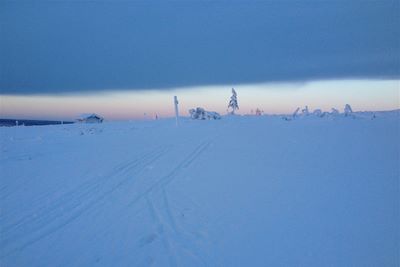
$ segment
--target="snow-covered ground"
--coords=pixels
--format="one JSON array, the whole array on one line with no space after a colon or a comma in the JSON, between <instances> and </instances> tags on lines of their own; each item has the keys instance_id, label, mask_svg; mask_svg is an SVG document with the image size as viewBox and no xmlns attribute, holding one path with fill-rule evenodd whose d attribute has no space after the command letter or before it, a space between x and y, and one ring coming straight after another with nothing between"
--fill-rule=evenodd
<instances>
[{"instance_id":1,"label":"snow-covered ground","mask_svg":"<svg viewBox=\"0 0 400 267\"><path fill-rule=\"evenodd\" d=\"M312 116L286 121L279 117L225 117L217 121L197 121L183 120L178 128L173 120L134 122L111 122L95 125L65 125L1 128L0 176L1 211L0 266L357 266L399 266L400 237L399 177L400 125L399 112L377 114L373 121L369 113L359 114L357 118L333 117L318 118Z\"/></svg>"}]
</instances>

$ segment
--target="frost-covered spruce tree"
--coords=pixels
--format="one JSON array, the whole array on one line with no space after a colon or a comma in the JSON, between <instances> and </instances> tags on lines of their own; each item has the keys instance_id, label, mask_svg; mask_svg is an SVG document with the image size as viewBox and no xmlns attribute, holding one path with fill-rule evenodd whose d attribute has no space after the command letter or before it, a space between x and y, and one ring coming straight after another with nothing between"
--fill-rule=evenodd
<instances>
[{"instance_id":1,"label":"frost-covered spruce tree","mask_svg":"<svg viewBox=\"0 0 400 267\"><path fill-rule=\"evenodd\" d=\"M238 103L237 100L237 96L236 92L232 87L232 94L228 107L228 111L230 107L232 109L231 114L235 114L235 110L239 109Z\"/></svg>"},{"instance_id":2,"label":"frost-covered spruce tree","mask_svg":"<svg viewBox=\"0 0 400 267\"><path fill-rule=\"evenodd\" d=\"M302 114L306 116L308 116L310 114L309 111L307 104L303 110L302 109Z\"/></svg>"},{"instance_id":3,"label":"frost-covered spruce tree","mask_svg":"<svg viewBox=\"0 0 400 267\"><path fill-rule=\"evenodd\" d=\"M293 118L296 118L300 109L299 106L294 112L292 115Z\"/></svg>"},{"instance_id":4,"label":"frost-covered spruce tree","mask_svg":"<svg viewBox=\"0 0 400 267\"><path fill-rule=\"evenodd\" d=\"M313 111L313 115L320 117L322 117L322 113L323 114L321 109L316 109Z\"/></svg>"},{"instance_id":5,"label":"frost-covered spruce tree","mask_svg":"<svg viewBox=\"0 0 400 267\"><path fill-rule=\"evenodd\" d=\"M335 108L331 108L331 114L334 115L338 115L339 114L339 110Z\"/></svg>"},{"instance_id":6,"label":"frost-covered spruce tree","mask_svg":"<svg viewBox=\"0 0 400 267\"><path fill-rule=\"evenodd\" d=\"M348 104L346 104L344 110L345 116L350 116L353 112L351 106Z\"/></svg>"}]
</instances>

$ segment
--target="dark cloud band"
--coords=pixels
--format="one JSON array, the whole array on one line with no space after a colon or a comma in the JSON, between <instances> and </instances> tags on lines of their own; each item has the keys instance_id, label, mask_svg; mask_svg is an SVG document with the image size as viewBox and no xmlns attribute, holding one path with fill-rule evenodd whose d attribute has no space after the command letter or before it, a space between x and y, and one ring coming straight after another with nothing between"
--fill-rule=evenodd
<instances>
[{"instance_id":1,"label":"dark cloud band","mask_svg":"<svg viewBox=\"0 0 400 267\"><path fill-rule=\"evenodd\" d=\"M398 78L400 74L400 21L398 1L247 1L240 2L222 1L175 1L171 2L157 1L55 1L9 2L0 3L1 40L0 45L0 89L3 94L57 93L120 89L165 89L182 86L230 84L276 81L301 81L319 79L354 78Z\"/></svg>"}]
</instances>

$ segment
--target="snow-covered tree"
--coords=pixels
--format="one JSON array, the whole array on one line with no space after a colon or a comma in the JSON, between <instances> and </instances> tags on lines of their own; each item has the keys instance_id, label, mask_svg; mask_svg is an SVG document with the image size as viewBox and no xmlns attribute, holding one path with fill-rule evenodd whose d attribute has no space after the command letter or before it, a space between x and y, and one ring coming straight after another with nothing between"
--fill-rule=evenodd
<instances>
[{"instance_id":1,"label":"snow-covered tree","mask_svg":"<svg viewBox=\"0 0 400 267\"><path fill-rule=\"evenodd\" d=\"M302 114L308 116L309 115L309 111L308 106L304 106L306 107L302 110Z\"/></svg>"},{"instance_id":2,"label":"snow-covered tree","mask_svg":"<svg viewBox=\"0 0 400 267\"><path fill-rule=\"evenodd\" d=\"M299 107L293 112L292 117L295 118L297 116L300 109Z\"/></svg>"},{"instance_id":3,"label":"snow-covered tree","mask_svg":"<svg viewBox=\"0 0 400 267\"><path fill-rule=\"evenodd\" d=\"M353 112L351 106L348 104L346 104L344 110L345 116L350 116Z\"/></svg>"},{"instance_id":4,"label":"snow-covered tree","mask_svg":"<svg viewBox=\"0 0 400 267\"><path fill-rule=\"evenodd\" d=\"M235 114L235 110L239 109L238 103L237 100L237 96L236 92L232 87L232 94L228 107L228 111L230 107L232 109L231 114Z\"/></svg>"},{"instance_id":5,"label":"snow-covered tree","mask_svg":"<svg viewBox=\"0 0 400 267\"><path fill-rule=\"evenodd\" d=\"M313 111L313 115L320 117L323 115L321 114L323 114L321 109L316 109Z\"/></svg>"},{"instance_id":6,"label":"snow-covered tree","mask_svg":"<svg viewBox=\"0 0 400 267\"><path fill-rule=\"evenodd\" d=\"M338 115L339 114L339 110L335 108L332 108L331 110L331 114L334 115Z\"/></svg>"},{"instance_id":7,"label":"snow-covered tree","mask_svg":"<svg viewBox=\"0 0 400 267\"><path fill-rule=\"evenodd\" d=\"M198 107L195 109L191 109L190 108L189 113L192 119L201 120L211 119L215 119L216 120L221 119L221 117L219 113L212 111L206 111L204 108Z\"/></svg>"}]
</instances>

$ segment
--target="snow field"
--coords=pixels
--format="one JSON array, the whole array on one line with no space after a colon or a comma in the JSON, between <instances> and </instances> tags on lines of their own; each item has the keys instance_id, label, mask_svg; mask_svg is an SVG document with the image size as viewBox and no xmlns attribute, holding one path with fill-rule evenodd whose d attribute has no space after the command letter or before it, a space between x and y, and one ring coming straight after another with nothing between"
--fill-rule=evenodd
<instances>
[{"instance_id":1,"label":"snow field","mask_svg":"<svg viewBox=\"0 0 400 267\"><path fill-rule=\"evenodd\" d=\"M399 195L399 116L379 115L373 121L369 117L349 118L339 117L322 119L314 117L285 121L278 117L224 117L218 121L199 121L183 120L177 128L173 120L134 122L110 122L94 125L85 124L0 128L1 217L0 260L2 266L399 266L400 215Z\"/></svg>"}]
</instances>

